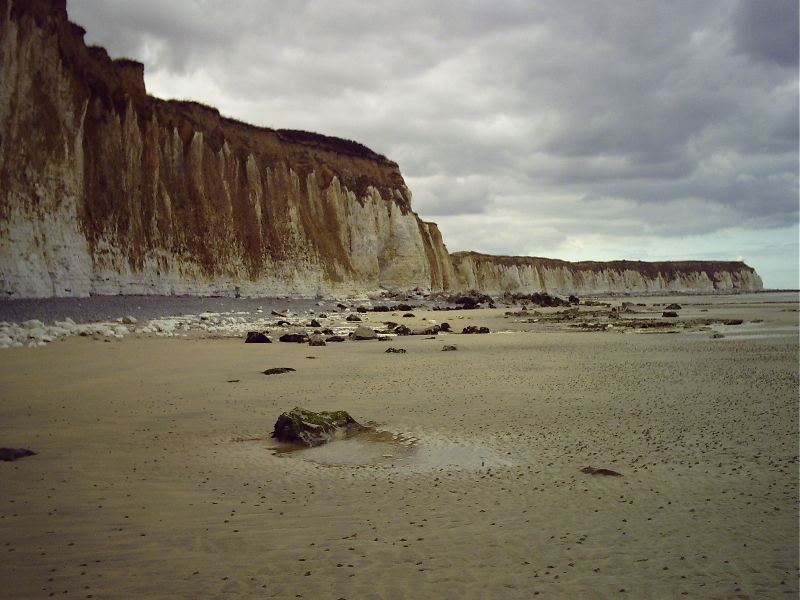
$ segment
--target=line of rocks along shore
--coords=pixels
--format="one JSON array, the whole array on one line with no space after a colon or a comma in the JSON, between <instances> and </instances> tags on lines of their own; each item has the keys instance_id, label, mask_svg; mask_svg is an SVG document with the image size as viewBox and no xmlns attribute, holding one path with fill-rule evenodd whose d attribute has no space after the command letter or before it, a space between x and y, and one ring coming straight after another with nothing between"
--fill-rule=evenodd
<instances>
[{"instance_id":1,"label":"line of rocks along shore","mask_svg":"<svg viewBox=\"0 0 800 600\"><path fill-rule=\"evenodd\" d=\"M0 348L21 347L40 347L63 338L76 335L111 341L134 334L161 337L173 337L186 335L190 333L209 334L215 337L236 337L249 339L250 332L268 332L276 338L293 336L306 341L316 333L345 339L378 339L378 334L369 327L370 337L358 337L358 331L364 328L362 319L363 313L376 311L393 317L413 317L413 313L403 312L413 309L413 305L401 303L391 308L385 305L373 306L368 302L353 306L335 303L318 302L316 309L296 310L267 310L261 305L253 311L202 312L160 317L142 321L129 314L113 320L80 323L69 317L46 323L39 319L29 319L19 323L0 321ZM435 320L428 319L429 327L418 328L421 333L438 333L440 328ZM393 323L379 331L385 337L395 337L399 334L392 331L399 323ZM398 331L412 332L411 328L402 327Z\"/></svg>"},{"instance_id":2,"label":"line of rocks along shore","mask_svg":"<svg viewBox=\"0 0 800 600\"><path fill-rule=\"evenodd\" d=\"M285 298L251 298L164 296L95 296L87 298L64 298L9 300L0 301L0 348L19 347L38 347L69 336L78 335L112 340L135 334L169 337L186 334L191 331L226 336L244 336L248 331L279 328L283 333L297 329L310 334L321 327L333 331L335 335L349 335L357 327L357 321L347 320L351 314L370 311L380 312L405 311L415 308L439 310L474 308L496 305L491 297L475 292L455 295L431 294L416 291L409 294L386 294L377 298L353 298L344 303L335 299L318 300ZM565 300L546 296L546 301L567 304Z\"/></svg>"},{"instance_id":3,"label":"line of rocks along shore","mask_svg":"<svg viewBox=\"0 0 800 600\"><path fill-rule=\"evenodd\" d=\"M450 326L439 322L448 319L426 319L422 327L411 328L396 322L413 315L410 310L440 311L521 307L504 314L517 322L591 331L637 331L658 329L663 332L686 330L710 331L713 325L739 325L743 320L695 318L678 320L680 305L654 304L648 309L646 304L623 301L619 306L588 299L582 301L575 296L564 298L541 293L504 295L501 299L474 292L451 295L417 293L402 296L389 294L376 298L349 299L346 304L335 299L319 300L280 298L253 299L186 297L153 297L147 296L68 298L0 302L0 348L44 346L54 341L76 335L111 341L133 334L163 337L186 336L191 333L216 337L241 337L256 341L250 334L268 335L281 341L343 341L347 339L390 339L398 335L426 335L451 332ZM376 330L360 327L359 313L382 313L393 320L383 320L383 327ZM549 313L530 312L527 306L560 309ZM467 327L462 333L486 333L485 328Z\"/></svg>"}]
</instances>

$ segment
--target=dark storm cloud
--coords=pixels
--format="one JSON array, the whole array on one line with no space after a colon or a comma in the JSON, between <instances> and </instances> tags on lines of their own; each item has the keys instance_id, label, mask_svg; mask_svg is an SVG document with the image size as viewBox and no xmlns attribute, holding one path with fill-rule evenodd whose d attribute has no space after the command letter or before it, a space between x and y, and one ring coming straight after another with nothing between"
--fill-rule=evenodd
<instances>
[{"instance_id":1,"label":"dark storm cloud","mask_svg":"<svg viewBox=\"0 0 800 600\"><path fill-rule=\"evenodd\" d=\"M762 1L753 0L742 3L737 14L735 31L737 44L740 49L756 60L770 61L782 66L793 67L798 66L798 4L796 0L774 0Z\"/></svg>"},{"instance_id":2,"label":"dark storm cloud","mask_svg":"<svg viewBox=\"0 0 800 600\"><path fill-rule=\"evenodd\" d=\"M88 40L107 46L113 55L128 55L144 61L150 92L194 99L218 106L223 113L262 125L313 130L360 141L398 161L414 194L416 210L441 222L448 245L509 254L537 252L558 256L583 249L590 260L592 244L601 242L627 259L635 235L649 235L667 251L681 235L717 235L734 227L746 232L785 230L798 220L798 142L797 3L790 0L597 0L392 2L344 0L267 1L157 0L70 0L70 15L88 29Z\"/></svg>"}]
</instances>

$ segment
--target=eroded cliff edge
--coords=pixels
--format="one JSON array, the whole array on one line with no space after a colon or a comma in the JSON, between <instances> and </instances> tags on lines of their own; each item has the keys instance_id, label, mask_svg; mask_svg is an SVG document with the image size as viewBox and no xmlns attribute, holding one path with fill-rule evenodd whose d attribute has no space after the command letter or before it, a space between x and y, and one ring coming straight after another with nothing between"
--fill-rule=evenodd
<instances>
[{"instance_id":1,"label":"eroded cliff edge","mask_svg":"<svg viewBox=\"0 0 800 600\"><path fill-rule=\"evenodd\" d=\"M488 294L545 292L559 294L580 294L613 292L650 293L679 291L704 293L760 290L764 285L754 269L741 262L684 261L672 262L613 261L609 262L570 262L546 258L497 256L468 252L458 252L451 255L458 285L463 289L478 289Z\"/></svg>"},{"instance_id":2,"label":"eroded cliff edge","mask_svg":"<svg viewBox=\"0 0 800 600\"><path fill-rule=\"evenodd\" d=\"M124 59L112 60L102 48L85 46L83 29L68 21L65 0L0 0L0 295L8 297L84 296L90 294L239 294L252 296L362 294L384 289L425 290L478 289L487 293L548 291L556 293L760 290L759 275L742 263L644 263L640 262L576 263L527 257L494 257L472 253L448 253L436 224L423 222L411 209L411 195L395 163L355 142L309 133L256 127L222 117L215 109L192 102L164 101L146 95L142 64Z\"/></svg>"},{"instance_id":3,"label":"eroded cliff edge","mask_svg":"<svg viewBox=\"0 0 800 600\"><path fill-rule=\"evenodd\" d=\"M84 30L68 21L65 0L0 0L0 283L0 294L21 297L103 294L192 294L303 295L363 293L384 288L442 290L451 286L454 273L436 225L423 222L410 208L410 194L396 164L355 142L303 132L254 127L221 116L215 109L194 103L160 100L146 95L142 64L127 60L111 60L103 49L84 45Z\"/></svg>"}]
</instances>

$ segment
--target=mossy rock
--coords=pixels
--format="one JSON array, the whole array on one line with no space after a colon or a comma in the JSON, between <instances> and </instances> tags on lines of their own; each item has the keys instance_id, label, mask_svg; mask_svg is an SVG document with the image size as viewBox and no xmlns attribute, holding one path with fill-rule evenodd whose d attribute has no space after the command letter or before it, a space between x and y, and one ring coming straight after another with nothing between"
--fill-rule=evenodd
<instances>
[{"instance_id":1,"label":"mossy rock","mask_svg":"<svg viewBox=\"0 0 800 600\"><path fill-rule=\"evenodd\" d=\"M339 434L347 435L365 429L345 411L328 411L314 412L296 407L290 411L282 413L276 421L272 436L282 442L302 445L311 447L323 444L332 440Z\"/></svg>"}]
</instances>

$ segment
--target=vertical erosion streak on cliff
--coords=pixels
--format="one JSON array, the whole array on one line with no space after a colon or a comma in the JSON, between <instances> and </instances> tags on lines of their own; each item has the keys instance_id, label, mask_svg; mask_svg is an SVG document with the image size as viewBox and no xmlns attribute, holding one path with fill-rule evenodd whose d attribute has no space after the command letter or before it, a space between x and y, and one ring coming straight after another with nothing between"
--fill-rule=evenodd
<instances>
[{"instance_id":1,"label":"vertical erosion streak on cliff","mask_svg":"<svg viewBox=\"0 0 800 600\"><path fill-rule=\"evenodd\" d=\"M639 293L672 292L758 291L764 286L754 269L741 262L682 261L678 262L649 262L627 261L593 262L571 262L535 257L492 256L471 252L458 252L451 255L458 281L456 287L463 289L477 289L490 294L547 292L556 294L622 292Z\"/></svg>"},{"instance_id":2,"label":"vertical erosion streak on cliff","mask_svg":"<svg viewBox=\"0 0 800 600\"><path fill-rule=\"evenodd\" d=\"M81 201L83 152L81 141L86 102L70 75L61 66L57 33L48 24L49 12L41 9L19 14L18 5L2 0L0 6L0 281L3 293L25 296L87 294L91 261L85 241L79 229L77 211Z\"/></svg>"},{"instance_id":3,"label":"vertical erosion streak on cliff","mask_svg":"<svg viewBox=\"0 0 800 600\"><path fill-rule=\"evenodd\" d=\"M63 0L0 0L2 15L0 110L0 287L5 296L85 295L91 293L289 294L364 293L383 287L441 289L450 260L439 235L434 241L410 206L410 197L396 164L355 142L310 133L254 127L222 117L215 109L190 102L164 101L146 96L142 64L123 59L112 61L102 48L85 47L82 28L68 22Z\"/></svg>"}]
</instances>

